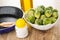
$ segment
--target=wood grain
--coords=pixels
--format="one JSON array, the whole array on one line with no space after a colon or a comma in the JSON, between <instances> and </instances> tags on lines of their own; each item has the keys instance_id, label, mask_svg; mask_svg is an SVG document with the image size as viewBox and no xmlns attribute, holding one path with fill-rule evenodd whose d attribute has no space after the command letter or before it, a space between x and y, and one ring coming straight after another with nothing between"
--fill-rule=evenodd
<instances>
[{"instance_id":1,"label":"wood grain","mask_svg":"<svg viewBox=\"0 0 60 40\"><path fill-rule=\"evenodd\" d=\"M54 27L49 30L45 31L41 31L33 28L32 29L28 36L26 38L22 39L16 37L16 35L15 30L8 33L2 34L0 34L0 40L60 40L60 23L58 22Z\"/></svg>"}]
</instances>

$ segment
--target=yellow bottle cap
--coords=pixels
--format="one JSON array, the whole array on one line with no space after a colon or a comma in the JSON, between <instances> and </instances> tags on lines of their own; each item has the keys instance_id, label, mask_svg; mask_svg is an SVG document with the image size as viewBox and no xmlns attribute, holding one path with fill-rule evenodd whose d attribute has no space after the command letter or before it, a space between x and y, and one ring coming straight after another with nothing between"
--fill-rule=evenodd
<instances>
[{"instance_id":1,"label":"yellow bottle cap","mask_svg":"<svg viewBox=\"0 0 60 40\"><path fill-rule=\"evenodd\" d=\"M26 21L25 23L24 19L21 18L17 20L16 23L16 27L20 28L24 28L26 25Z\"/></svg>"}]
</instances>

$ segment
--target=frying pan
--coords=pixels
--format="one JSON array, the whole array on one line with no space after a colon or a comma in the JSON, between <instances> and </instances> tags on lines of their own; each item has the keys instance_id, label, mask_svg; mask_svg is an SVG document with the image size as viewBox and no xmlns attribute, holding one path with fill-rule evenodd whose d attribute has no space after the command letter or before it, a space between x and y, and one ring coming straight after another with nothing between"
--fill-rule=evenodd
<instances>
[{"instance_id":1,"label":"frying pan","mask_svg":"<svg viewBox=\"0 0 60 40\"><path fill-rule=\"evenodd\" d=\"M15 22L17 20L15 19L22 18L23 14L22 10L16 7L10 6L3 6L1 7L0 8L0 23L5 22ZM5 28L5 27L0 26L0 34L6 33L12 31L15 27L15 25L13 25L13 26Z\"/></svg>"}]
</instances>

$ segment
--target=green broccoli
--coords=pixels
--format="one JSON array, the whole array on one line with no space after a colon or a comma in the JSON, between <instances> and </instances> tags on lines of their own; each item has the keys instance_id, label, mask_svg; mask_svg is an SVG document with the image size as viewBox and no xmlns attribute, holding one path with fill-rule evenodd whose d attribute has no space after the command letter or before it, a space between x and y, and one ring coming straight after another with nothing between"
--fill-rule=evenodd
<instances>
[{"instance_id":1,"label":"green broccoli","mask_svg":"<svg viewBox=\"0 0 60 40\"><path fill-rule=\"evenodd\" d=\"M36 19L35 22L35 24L42 25L43 24L43 20L39 19Z\"/></svg>"},{"instance_id":2,"label":"green broccoli","mask_svg":"<svg viewBox=\"0 0 60 40\"><path fill-rule=\"evenodd\" d=\"M35 12L35 10L34 9L30 9L27 11L28 17L29 15L33 16Z\"/></svg>"},{"instance_id":3,"label":"green broccoli","mask_svg":"<svg viewBox=\"0 0 60 40\"><path fill-rule=\"evenodd\" d=\"M35 9L30 9L26 12L27 14L25 16L26 20L33 24L44 25L51 24L55 22L57 20L58 16L58 11L55 9L54 9L50 6L46 8L42 5L40 6L39 6Z\"/></svg>"},{"instance_id":4,"label":"green broccoli","mask_svg":"<svg viewBox=\"0 0 60 40\"><path fill-rule=\"evenodd\" d=\"M43 9L45 9L45 7L43 5L39 6Z\"/></svg>"},{"instance_id":5,"label":"green broccoli","mask_svg":"<svg viewBox=\"0 0 60 40\"><path fill-rule=\"evenodd\" d=\"M35 22L35 17L30 15L30 16L27 17L27 20L32 23L34 24Z\"/></svg>"},{"instance_id":6,"label":"green broccoli","mask_svg":"<svg viewBox=\"0 0 60 40\"><path fill-rule=\"evenodd\" d=\"M45 18L43 21L43 23L44 25L51 24L51 19L49 18Z\"/></svg>"},{"instance_id":7,"label":"green broccoli","mask_svg":"<svg viewBox=\"0 0 60 40\"><path fill-rule=\"evenodd\" d=\"M58 12L55 8L53 11L53 15L52 16L56 18L58 17Z\"/></svg>"},{"instance_id":8,"label":"green broccoli","mask_svg":"<svg viewBox=\"0 0 60 40\"><path fill-rule=\"evenodd\" d=\"M41 18L42 20L47 17L45 15L41 15Z\"/></svg>"},{"instance_id":9,"label":"green broccoli","mask_svg":"<svg viewBox=\"0 0 60 40\"><path fill-rule=\"evenodd\" d=\"M45 13L46 17L50 17L52 15L52 11L50 10L46 10Z\"/></svg>"},{"instance_id":10,"label":"green broccoli","mask_svg":"<svg viewBox=\"0 0 60 40\"><path fill-rule=\"evenodd\" d=\"M38 18L39 18L41 14L40 13L40 12L36 10L34 14L35 17Z\"/></svg>"},{"instance_id":11,"label":"green broccoli","mask_svg":"<svg viewBox=\"0 0 60 40\"><path fill-rule=\"evenodd\" d=\"M53 17L51 17L51 19L52 23L56 22L57 19Z\"/></svg>"},{"instance_id":12,"label":"green broccoli","mask_svg":"<svg viewBox=\"0 0 60 40\"><path fill-rule=\"evenodd\" d=\"M47 10L51 10L52 12L53 8L50 6L45 9Z\"/></svg>"},{"instance_id":13,"label":"green broccoli","mask_svg":"<svg viewBox=\"0 0 60 40\"><path fill-rule=\"evenodd\" d=\"M35 9L39 11L40 11L41 14L44 14L45 8L43 5L41 6L39 6Z\"/></svg>"}]
</instances>

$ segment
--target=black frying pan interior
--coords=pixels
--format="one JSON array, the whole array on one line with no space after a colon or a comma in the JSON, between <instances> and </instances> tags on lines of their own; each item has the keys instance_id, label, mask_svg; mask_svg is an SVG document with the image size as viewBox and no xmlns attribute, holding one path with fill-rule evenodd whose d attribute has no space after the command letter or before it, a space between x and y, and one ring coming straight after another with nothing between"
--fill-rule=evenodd
<instances>
[{"instance_id":1,"label":"black frying pan interior","mask_svg":"<svg viewBox=\"0 0 60 40\"><path fill-rule=\"evenodd\" d=\"M15 22L18 18L22 18L23 14L22 10L16 7L8 6L1 6L0 9L0 23L5 22ZM0 29L4 28L6 27L1 27L0 25Z\"/></svg>"},{"instance_id":2,"label":"black frying pan interior","mask_svg":"<svg viewBox=\"0 0 60 40\"><path fill-rule=\"evenodd\" d=\"M23 14L22 10L16 7L8 6L2 6L4 7L0 7L0 22L15 22L17 20L15 19L22 18Z\"/></svg>"}]
</instances>

